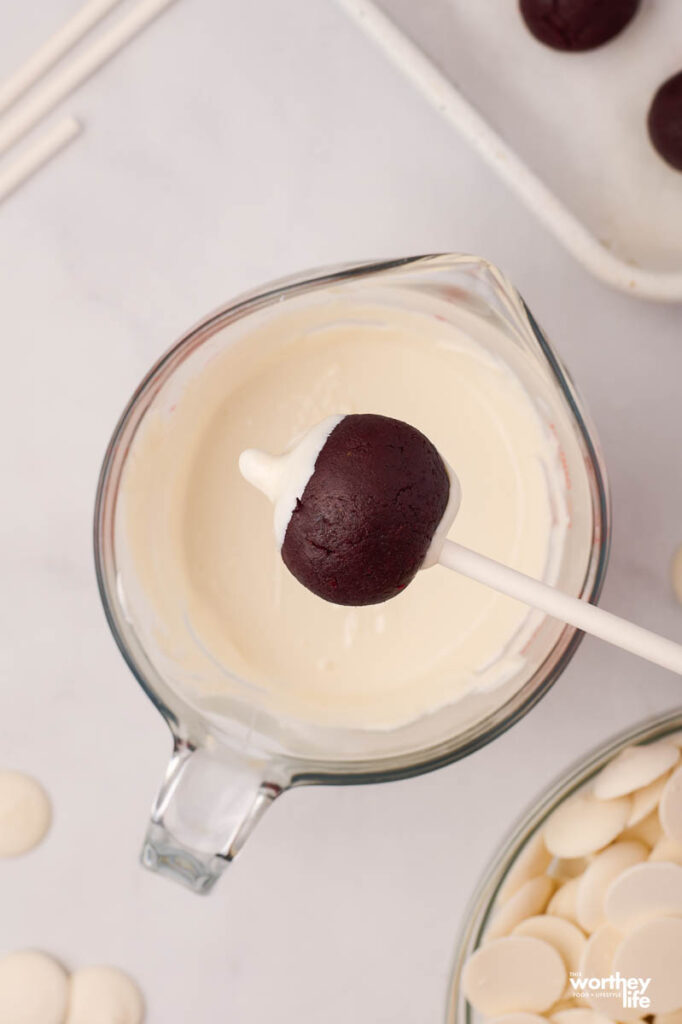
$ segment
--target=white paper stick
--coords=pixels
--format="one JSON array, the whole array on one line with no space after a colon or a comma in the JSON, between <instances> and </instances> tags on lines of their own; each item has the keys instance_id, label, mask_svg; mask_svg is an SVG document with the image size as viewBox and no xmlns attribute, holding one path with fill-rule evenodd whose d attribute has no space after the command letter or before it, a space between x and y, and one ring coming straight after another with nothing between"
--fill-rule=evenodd
<instances>
[{"instance_id":1,"label":"white paper stick","mask_svg":"<svg viewBox=\"0 0 682 1024\"><path fill-rule=\"evenodd\" d=\"M27 60L0 85L0 114L4 113L16 100L34 85L74 46L122 0L88 0L83 7L30 56Z\"/></svg>"},{"instance_id":2,"label":"white paper stick","mask_svg":"<svg viewBox=\"0 0 682 1024\"><path fill-rule=\"evenodd\" d=\"M445 541L439 560L442 565L490 587L603 640L682 675L682 646L623 619L583 600L570 596L543 583L451 541Z\"/></svg>"},{"instance_id":3,"label":"white paper stick","mask_svg":"<svg viewBox=\"0 0 682 1024\"><path fill-rule=\"evenodd\" d=\"M0 167L0 203L81 133L82 127L74 117L67 117L46 131L17 157L5 167Z\"/></svg>"},{"instance_id":4,"label":"white paper stick","mask_svg":"<svg viewBox=\"0 0 682 1024\"><path fill-rule=\"evenodd\" d=\"M52 109L107 61L150 22L172 4L175 0L141 0L138 4L111 27L106 29L90 44L61 69L57 70L45 83L37 87L34 93L3 118L0 124L0 155L5 152L30 130Z\"/></svg>"}]
</instances>

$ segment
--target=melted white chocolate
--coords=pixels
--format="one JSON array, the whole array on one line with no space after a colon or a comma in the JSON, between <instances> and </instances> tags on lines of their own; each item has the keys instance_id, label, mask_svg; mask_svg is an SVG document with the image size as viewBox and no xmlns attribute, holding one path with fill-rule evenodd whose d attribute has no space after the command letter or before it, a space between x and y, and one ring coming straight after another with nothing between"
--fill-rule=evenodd
<instances>
[{"instance_id":1,"label":"melted white chocolate","mask_svg":"<svg viewBox=\"0 0 682 1024\"><path fill-rule=\"evenodd\" d=\"M376 412L410 422L430 438L461 481L463 499L450 537L532 576L553 582L565 528L563 483L556 441L518 377L508 364L450 324L425 314L374 306L355 308L351 324L347 305L329 302L321 309L282 313L277 321L262 325L214 356L148 413L134 441L123 478L117 536L121 591L131 617L148 647L153 644L165 658L166 672L212 704L223 694L250 694L277 714L339 727L393 729L476 689L489 689L509 679L523 662L529 612L525 606L438 566L420 574L401 596L382 605L359 608L333 606L310 593L287 572L272 538L272 510L239 474L239 454L249 445L277 452L326 417L353 412Z\"/></svg>"}]
</instances>

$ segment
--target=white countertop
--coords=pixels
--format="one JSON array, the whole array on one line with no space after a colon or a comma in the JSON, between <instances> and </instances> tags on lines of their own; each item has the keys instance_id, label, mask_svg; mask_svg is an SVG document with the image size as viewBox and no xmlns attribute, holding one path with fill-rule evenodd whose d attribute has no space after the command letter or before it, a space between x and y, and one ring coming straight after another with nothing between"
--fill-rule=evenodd
<instances>
[{"instance_id":1,"label":"white countertop","mask_svg":"<svg viewBox=\"0 0 682 1024\"><path fill-rule=\"evenodd\" d=\"M197 897L137 866L147 812L170 750L167 729L128 672L105 626L95 587L90 537L93 494L101 456L117 416L144 370L187 326L240 290L296 270L342 260L449 250L480 252L505 268L559 348L588 402L602 439L612 484L616 524L604 606L682 640L682 610L673 600L667 576L670 556L682 539L682 308L648 305L604 289L574 263L329 1L182 0L63 106L85 121L85 135L0 209L1 310L3 339L0 546L3 570L0 623L0 766L26 769L44 780L54 800L55 822L46 844L25 859L0 864L0 953L31 945L52 952L70 966L110 961L132 972L147 994L150 1024L318 1024L440 1024L455 935L472 887L506 829L542 786L583 752L627 724L680 702L681 680L589 639L551 693L524 721L490 747L438 773L386 786L298 790L277 802L209 899ZM0 73L6 72L79 5L78 0L39 0L32 4L3 4Z\"/></svg>"}]
</instances>

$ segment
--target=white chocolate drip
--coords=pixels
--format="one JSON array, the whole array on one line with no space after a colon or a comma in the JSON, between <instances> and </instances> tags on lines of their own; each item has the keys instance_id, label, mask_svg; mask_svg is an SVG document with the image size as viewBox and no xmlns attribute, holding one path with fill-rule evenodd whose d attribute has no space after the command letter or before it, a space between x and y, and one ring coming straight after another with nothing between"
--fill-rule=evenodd
<instances>
[{"instance_id":1,"label":"white chocolate drip","mask_svg":"<svg viewBox=\"0 0 682 1024\"><path fill-rule=\"evenodd\" d=\"M344 417L337 415L328 417L301 436L287 451L280 455L273 455L254 449L248 449L242 452L239 459L239 469L244 478L267 496L274 505L274 526L277 545L281 549L291 516L314 471L317 458L333 430Z\"/></svg>"}]
</instances>

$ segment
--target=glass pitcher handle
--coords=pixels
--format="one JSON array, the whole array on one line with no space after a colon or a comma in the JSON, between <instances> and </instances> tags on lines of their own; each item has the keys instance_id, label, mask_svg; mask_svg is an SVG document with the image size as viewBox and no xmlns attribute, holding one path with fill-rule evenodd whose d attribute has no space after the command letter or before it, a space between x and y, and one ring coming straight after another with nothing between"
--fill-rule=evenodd
<instances>
[{"instance_id":1,"label":"glass pitcher handle","mask_svg":"<svg viewBox=\"0 0 682 1024\"><path fill-rule=\"evenodd\" d=\"M153 871L172 878L199 893L208 893L265 812L282 789L279 785L265 781L265 763L230 756L226 751L192 746L177 740L163 783L153 807L141 857L143 865Z\"/></svg>"}]
</instances>

